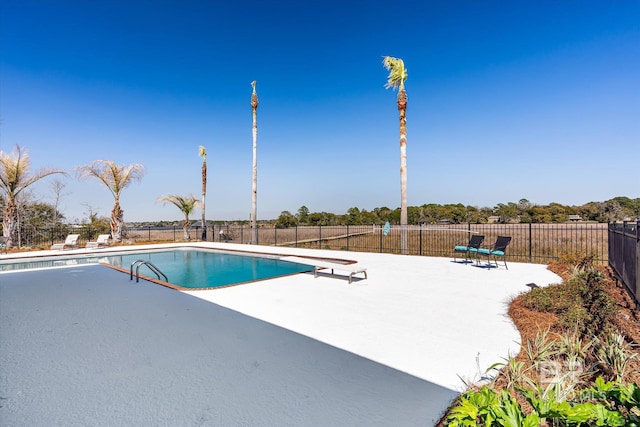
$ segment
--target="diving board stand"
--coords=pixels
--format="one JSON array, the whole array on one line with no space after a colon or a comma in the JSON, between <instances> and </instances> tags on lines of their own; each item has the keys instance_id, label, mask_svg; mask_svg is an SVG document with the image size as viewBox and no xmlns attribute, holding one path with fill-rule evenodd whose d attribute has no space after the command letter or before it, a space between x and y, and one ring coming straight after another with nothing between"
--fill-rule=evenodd
<instances>
[{"instance_id":1,"label":"diving board stand","mask_svg":"<svg viewBox=\"0 0 640 427\"><path fill-rule=\"evenodd\" d=\"M315 258L309 258L294 256L287 256L279 258L282 260L302 264L310 265L314 267L314 277L318 278L318 271L322 269L331 269L331 273L333 276L334 270L349 271L348 280L351 284L354 274L363 274L365 279L367 279L367 269L357 264L346 264L336 263Z\"/></svg>"}]
</instances>

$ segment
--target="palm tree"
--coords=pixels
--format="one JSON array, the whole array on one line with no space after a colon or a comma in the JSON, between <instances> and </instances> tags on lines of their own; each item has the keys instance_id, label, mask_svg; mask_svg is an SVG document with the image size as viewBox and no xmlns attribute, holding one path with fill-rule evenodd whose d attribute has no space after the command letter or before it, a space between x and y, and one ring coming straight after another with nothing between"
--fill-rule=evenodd
<instances>
[{"instance_id":1,"label":"palm tree","mask_svg":"<svg viewBox=\"0 0 640 427\"><path fill-rule=\"evenodd\" d=\"M17 234L19 224L18 219L18 207L17 198L21 192L36 182L43 178L53 174L61 174L68 175L65 171L48 168L43 168L32 174L29 172L30 162L28 151L17 145L12 153L7 153L0 150L0 190L4 196L4 203L2 227L3 227L3 235L7 240L7 248L12 247Z\"/></svg>"},{"instance_id":2,"label":"palm tree","mask_svg":"<svg viewBox=\"0 0 640 427\"><path fill-rule=\"evenodd\" d=\"M401 163L400 167L401 185L401 253L406 254L408 249L407 232L407 176L406 153L406 110L408 100L404 85L408 75L402 59L386 56L383 60L383 65L389 72L387 82L384 88L391 88L398 90L397 99L397 107L399 111L400 127L400 157Z\"/></svg>"},{"instance_id":3,"label":"palm tree","mask_svg":"<svg viewBox=\"0 0 640 427\"><path fill-rule=\"evenodd\" d=\"M202 199L201 203L202 211L202 225L203 229L202 233L201 240L206 241L206 234L207 236L205 217L205 200L206 192L207 176L206 153L206 148L203 146L199 146L199 154L202 159Z\"/></svg>"},{"instance_id":4,"label":"palm tree","mask_svg":"<svg viewBox=\"0 0 640 427\"><path fill-rule=\"evenodd\" d=\"M119 203L121 191L135 181L140 181L144 173L144 168L143 164L117 165L113 161L105 160L95 160L90 164L76 167L78 178L81 179L96 178L101 182L109 189L113 196L115 201L111 216L111 234L114 242L122 242L122 229L124 222L123 215L124 213Z\"/></svg>"},{"instance_id":5,"label":"palm tree","mask_svg":"<svg viewBox=\"0 0 640 427\"><path fill-rule=\"evenodd\" d=\"M184 213L185 217L183 222L184 240L190 240L190 234L191 224L189 219L189 215L194 211L199 202L193 195L187 197L175 195L170 195L161 197L157 200L166 204L167 202L172 204L176 206L180 211Z\"/></svg>"},{"instance_id":6,"label":"palm tree","mask_svg":"<svg viewBox=\"0 0 640 427\"><path fill-rule=\"evenodd\" d=\"M252 176L252 213L251 218L252 222L251 226L252 228L251 243L257 244L258 240L257 219L257 110L259 102L256 90L256 80L251 83L253 89L251 101L253 116L252 134L253 136L253 153Z\"/></svg>"}]
</instances>

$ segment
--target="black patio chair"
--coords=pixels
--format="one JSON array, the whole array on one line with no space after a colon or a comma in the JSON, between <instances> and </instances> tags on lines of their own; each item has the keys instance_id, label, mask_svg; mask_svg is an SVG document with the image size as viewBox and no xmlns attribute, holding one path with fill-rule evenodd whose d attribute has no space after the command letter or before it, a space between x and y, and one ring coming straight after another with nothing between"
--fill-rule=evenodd
<instances>
[{"instance_id":1,"label":"black patio chair","mask_svg":"<svg viewBox=\"0 0 640 427\"><path fill-rule=\"evenodd\" d=\"M498 269L498 258L501 257L504 263L506 269L508 270L506 259L506 249L513 237L507 236L498 236L495 242L492 249L486 248L479 248L477 251L476 256L487 256L487 267L492 267L492 258L495 265Z\"/></svg>"},{"instance_id":2,"label":"black patio chair","mask_svg":"<svg viewBox=\"0 0 640 427\"><path fill-rule=\"evenodd\" d=\"M465 254L464 260L465 264L467 261L472 262L471 257L472 254L476 254L481 245L484 240L484 235L472 235L467 245L459 245L455 246L454 251L454 262L457 262L456 254Z\"/></svg>"}]
</instances>

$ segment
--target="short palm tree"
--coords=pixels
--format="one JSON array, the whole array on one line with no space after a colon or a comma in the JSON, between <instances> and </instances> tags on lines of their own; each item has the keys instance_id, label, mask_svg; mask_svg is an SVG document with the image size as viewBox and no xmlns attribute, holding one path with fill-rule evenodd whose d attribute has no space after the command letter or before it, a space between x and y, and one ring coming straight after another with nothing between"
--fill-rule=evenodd
<instances>
[{"instance_id":1,"label":"short palm tree","mask_svg":"<svg viewBox=\"0 0 640 427\"><path fill-rule=\"evenodd\" d=\"M183 223L183 227L184 237L185 240L190 240L190 235L191 223L189 219L189 215L195 210L200 201L195 198L195 196L191 195L187 197L183 196L175 195L170 195L161 197L157 200L165 204L170 203L176 206L185 216Z\"/></svg>"},{"instance_id":2,"label":"short palm tree","mask_svg":"<svg viewBox=\"0 0 640 427\"><path fill-rule=\"evenodd\" d=\"M406 151L406 111L408 100L404 85L408 75L407 70L402 59L386 56L383 60L383 65L389 72L388 78L385 87L398 90L397 99L397 107L399 111L400 127L400 157L401 163L400 167L401 183L401 217L400 221L401 227L401 253L406 254L408 250L407 227L407 174Z\"/></svg>"},{"instance_id":3,"label":"short palm tree","mask_svg":"<svg viewBox=\"0 0 640 427\"><path fill-rule=\"evenodd\" d=\"M251 243L257 244L258 240L257 219L257 110L259 102L256 90L256 80L251 83L253 88L251 100L253 119L252 131L253 139L253 153L252 176L252 221L251 228L252 226Z\"/></svg>"},{"instance_id":4,"label":"short palm tree","mask_svg":"<svg viewBox=\"0 0 640 427\"><path fill-rule=\"evenodd\" d=\"M111 216L111 223L110 221L112 239L116 242L122 242L122 230L124 222L123 216L124 212L121 208L120 203L120 195L123 189L127 187L135 181L140 181L144 173L144 167L142 164L118 165L112 161L106 160L95 160L91 164L76 167L78 179L96 178L106 186L112 194L115 201Z\"/></svg>"},{"instance_id":5,"label":"short palm tree","mask_svg":"<svg viewBox=\"0 0 640 427\"><path fill-rule=\"evenodd\" d=\"M43 178L53 174L61 174L68 175L65 171L48 168L43 168L32 174L30 172L30 160L27 150L17 145L11 154L0 150L0 189L5 199L2 224L3 230L3 235L7 240L7 247L13 247L17 235L19 223L18 220L18 207L17 198L21 192L36 182Z\"/></svg>"},{"instance_id":6,"label":"short palm tree","mask_svg":"<svg viewBox=\"0 0 640 427\"><path fill-rule=\"evenodd\" d=\"M202 226L203 228L202 233L201 240L206 241L207 232L206 228L205 211L205 202L207 179L206 151L206 149L204 146L199 146L199 154L202 159L202 197L201 201L202 221Z\"/></svg>"}]
</instances>

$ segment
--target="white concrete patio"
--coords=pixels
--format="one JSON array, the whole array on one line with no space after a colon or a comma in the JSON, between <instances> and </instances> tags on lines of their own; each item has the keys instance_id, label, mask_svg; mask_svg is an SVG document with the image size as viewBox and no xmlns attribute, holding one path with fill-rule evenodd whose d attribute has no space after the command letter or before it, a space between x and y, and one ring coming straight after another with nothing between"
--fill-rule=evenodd
<instances>
[{"instance_id":1,"label":"white concrete patio","mask_svg":"<svg viewBox=\"0 0 640 427\"><path fill-rule=\"evenodd\" d=\"M175 291L146 281L135 286L126 275L101 266L85 265L64 268L0 274L0 425L17 425L52 420L59 425L201 425L379 425L433 425L463 386L462 378L476 381L487 367L518 351L519 334L506 315L508 301L515 295L529 290L528 283L544 286L561 281L543 265L510 263L508 268L486 269L441 258L227 244L193 243L198 246L275 254L349 259L367 267L368 279L348 282L345 276L302 274L214 290ZM84 254L88 251L78 250L36 252L36 256ZM2 255L0 260L27 258L32 254ZM185 245L148 245L126 249L148 249ZM188 401L172 399L175 392L189 397ZM103 253L123 248L88 250Z\"/></svg>"}]
</instances>

